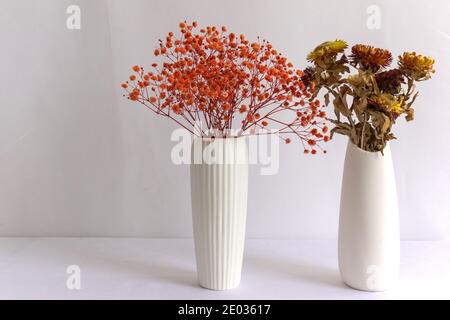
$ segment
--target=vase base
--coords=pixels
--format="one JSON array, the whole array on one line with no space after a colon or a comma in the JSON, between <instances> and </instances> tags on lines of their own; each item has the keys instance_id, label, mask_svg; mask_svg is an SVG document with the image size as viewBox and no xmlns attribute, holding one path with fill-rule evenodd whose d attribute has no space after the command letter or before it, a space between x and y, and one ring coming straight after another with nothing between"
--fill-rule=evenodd
<instances>
[{"instance_id":1,"label":"vase base","mask_svg":"<svg viewBox=\"0 0 450 320\"><path fill-rule=\"evenodd\" d=\"M388 286L384 286L380 287L370 288L366 285L360 285L356 284L343 280L343 283L350 288L353 289L360 291L367 292L373 292L371 293L380 292L390 291L393 286L393 285Z\"/></svg>"},{"instance_id":2,"label":"vase base","mask_svg":"<svg viewBox=\"0 0 450 320\"><path fill-rule=\"evenodd\" d=\"M199 282L199 286L205 289L211 290L214 291L225 291L234 289L240 286L240 281L238 282L233 284L221 286L210 285L205 283Z\"/></svg>"}]
</instances>

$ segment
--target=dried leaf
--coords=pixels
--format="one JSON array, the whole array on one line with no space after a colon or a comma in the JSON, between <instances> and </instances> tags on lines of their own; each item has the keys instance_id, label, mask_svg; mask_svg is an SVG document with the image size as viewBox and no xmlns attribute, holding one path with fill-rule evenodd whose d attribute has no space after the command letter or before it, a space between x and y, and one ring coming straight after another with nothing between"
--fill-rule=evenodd
<instances>
[{"instance_id":1,"label":"dried leaf","mask_svg":"<svg viewBox=\"0 0 450 320\"><path fill-rule=\"evenodd\" d=\"M408 110L407 108L406 114L407 114L405 118L407 121L411 121L414 120L414 110L413 108L409 108Z\"/></svg>"},{"instance_id":2,"label":"dried leaf","mask_svg":"<svg viewBox=\"0 0 450 320\"><path fill-rule=\"evenodd\" d=\"M407 104L406 109L409 109L415 101L417 97L419 92L416 92L413 97L411 101Z\"/></svg>"},{"instance_id":3,"label":"dried leaf","mask_svg":"<svg viewBox=\"0 0 450 320\"><path fill-rule=\"evenodd\" d=\"M380 131L382 135L385 135L390 128L391 128L391 121L389 117L384 114L382 114L383 120L384 120L382 125Z\"/></svg>"},{"instance_id":4,"label":"dried leaf","mask_svg":"<svg viewBox=\"0 0 450 320\"><path fill-rule=\"evenodd\" d=\"M350 115L350 111L346 105L345 103L344 105L343 99L341 99L338 95L333 101L334 106L335 110L335 113L338 112L346 117Z\"/></svg>"},{"instance_id":5,"label":"dried leaf","mask_svg":"<svg viewBox=\"0 0 450 320\"><path fill-rule=\"evenodd\" d=\"M329 95L331 94L329 93L328 93L324 95L324 101L326 106L328 106L330 101Z\"/></svg>"},{"instance_id":6,"label":"dried leaf","mask_svg":"<svg viewBox=\"0 0 450 320\"><path fill-rule=\"evenodd\" d=\"M367 107L367 99L368 98L364 97L359 99L358 98L354 98L353 105L353 109L355 113L358 120L362 122L363 121L365 121L365 117L364 115L366 111Z\"/></svg>"},{"instance_id":7,"label":"dried leaf","mask_svg":"<svg viewBox=\"0 0 450 320\"><path fill-rule=\"evenodd\" d=\"M376 95L380 95L381 93L381 92L376 81L375 77L372 75L370 78L373 86L373 90Z\"/></svg>"},{"instance_id":8,"label":"dried leaf","mask_svg":"<svg viewBox=\"0 0 450 320\"><path fill-rule=\"evenodd\" d=\"M369 111L371 118L372 116L372 122L375 127L376 127L375 134L378 139L383 139L383 138L386 134L390 128L392 124L391 119L384 113L379 111L371 110Z\"/></svg>"}]
</instances>

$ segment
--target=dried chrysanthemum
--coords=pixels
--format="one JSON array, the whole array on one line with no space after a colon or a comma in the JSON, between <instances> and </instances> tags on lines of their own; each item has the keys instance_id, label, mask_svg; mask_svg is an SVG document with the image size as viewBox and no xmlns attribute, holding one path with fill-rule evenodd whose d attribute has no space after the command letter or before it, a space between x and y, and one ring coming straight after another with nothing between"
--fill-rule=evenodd
<instances>
[{"instance_id":1,"label":"dried chrysanthemum","mask_svg":"<svg viewBox=\"0 0 450 320\"><path fill-rule=\"evenodd\" d=\"M396 118L400 115L406 111L403 107L403 103L402 99L397 99L394 95L386 93L382 93L382 94L370 97L368 101L370 107L372 107L378 110L383 111L390 114L395 118Z\"/></svg>"},{"instance_id":2,"label":"dried chrysanthemum","mask_svg":"<svg viewBox=\"0 0 450 320\"><path fill-rule=\"evenodd\" d=\"M398 62L400 69L404 71L407 74L411 76L416 79L429 78L434 71L433 69L435 60L432 58L427 56L421 55L416 54L416 52L406 52L402 54L404 55L399 56L399 62Z\"/></svg>"},{"instance_id":3,"label":"dried chrysanthemum","mask_svg":"<svg viewBox=\"0 0 450 320\"><path fill-rule=\"evenodd\" d=\"M315 75L315 71L314 68L310 67L308 67L303 70L303 75L301 78L302 81L305 86L308 87L314 80Z\"/></svg>"},{"instance_id":4,"label":"dried chrysanthemum","mask_svg":"<svg viewBox=\"0 0 450 320\"><path fill-rule=\"evenodd\" d=\"M402 83L405 83L403 73L398 69L394 69L382 72L375 75L376 82L380 90L387 93L396 94L400 92Z\"/></svg>"},{"instance_id":5,"label":"dried chrysanthemum","mask_svg":"<svg viewBox=\"0 0 450 320\"><path fill-rule=\"evenodd\" d=\"M376 71L382 67L386 67L390 65L392 61L392 55L389 51L384 49L378 48L368 45L358 44L352 47L352 55L350 56L351 60L354 64L359 64L362 68Z\"/></svg>"},{"instance_id":6,"label":"dried chrysanthemum","mask_svg":"<svg viewBox=\"0 0 450 320\"><path fill-rule=\"evenodd\" d=\"M316 63L322 60L326 57L333 57L337 55L338 53L342 53L348 46L348 45L345 41L341 40L336 40L334 41L328 41L321 44L314 49L307 57L308 61Z\"/></svg>"}]
</instances>

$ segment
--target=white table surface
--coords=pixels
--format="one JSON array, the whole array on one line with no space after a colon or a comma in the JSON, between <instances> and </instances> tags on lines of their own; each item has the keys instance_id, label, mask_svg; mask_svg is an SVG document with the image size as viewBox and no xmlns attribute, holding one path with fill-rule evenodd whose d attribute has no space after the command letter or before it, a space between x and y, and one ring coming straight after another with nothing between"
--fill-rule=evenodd
<instances>
[{"instance_id":1,"label":"white table surface","mask_svg":"<svg viewBox=\"0 0 450 320\"><path fill-rule=\"evenodd\" d=\"M337 264L337 241L263 240L247 240L241 286L233 290L218 292L200 288L197 284L193 243L192 239L43 238L0 238L0 299L398 299L450 299L450 242L402 242L401 265L401 278L397 288L381 293L369 293L350 289L341 282ZM67 267L71 265L78 265L81 269L81 290L67 290Z\"/></svg>"}]
</instances>

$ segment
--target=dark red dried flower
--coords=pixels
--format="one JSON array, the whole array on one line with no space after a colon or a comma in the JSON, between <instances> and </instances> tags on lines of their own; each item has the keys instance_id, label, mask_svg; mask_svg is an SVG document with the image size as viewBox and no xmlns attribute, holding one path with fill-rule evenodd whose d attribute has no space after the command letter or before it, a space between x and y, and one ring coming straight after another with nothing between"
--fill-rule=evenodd
<instances>
[{"instance_id":1,"label":"dark red dried flower","mask_svg":"<svg viewBox=\"0 0 450 320\"><path fill-rule=\"evenodd\" d=\"M301 78L302 81L306 87L310 87L309 86L314 79L314 76L315 72L314 68L310 66L310 67L305 68L303 71L304 74L303 75Z\"/></svg>"},{"instance_id":2,"label":"dark red dried flower","mask_svg":"<svg viewBox=\"0 0 450 320\"><path fill-rule=\"evenodd\" d=\"M387 71L376 74L375 77L378 86L380 90L387 93L396 94L400 92L402 83L405 83L404 76L399 69L393 69L388 71Z\"/></svg>"}]
</instances>

